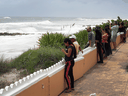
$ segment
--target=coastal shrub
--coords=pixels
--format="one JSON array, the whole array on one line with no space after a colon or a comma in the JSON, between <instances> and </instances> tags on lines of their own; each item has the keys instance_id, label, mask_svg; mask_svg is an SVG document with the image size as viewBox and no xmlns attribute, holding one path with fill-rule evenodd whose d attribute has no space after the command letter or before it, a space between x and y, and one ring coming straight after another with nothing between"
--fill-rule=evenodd
<instances>
[{"instance_id":1,"label":"coastal shrub","mask_svg":"<svg viewBox=\"0 0 128 96\"><path fill-rule=\"evenodd\" d=\"M39 43L40 47L47 46L59 48L60 47L64 47L64 42L63 42L65 38L66 38L70 37L68 35L67 37L62 34L58 33L52 34L54 33L50 34L48 33L44 35L43 35L39 41ZM88 40L88 32L85 30L81 30L81 31L75 34L74 34L77 38L77 40L80 45L82 49L84 48Z\"/></svg>"},{"instance_id":2,"label":"coastal shrub","mask_svg":"<svg viewBox=\"0 0 128 96\"><path fill-rule=\"evenodd\" d=\"M77 39L76 39L81 47L81 49L85 49L84 48L88 41L88 34L87 30L81 30L80 32L75 34L75 35Z\"/></svg>"},{"instance_id":3,"label":"coastal shrub","mask_svg":"<svg viewBox=\"0 0 128 96\"><path fill-rule=\"evenodd\" d=\"M40 47L47 46L53 47L54 46L55 47L62 46L65 44L63 42L66 37L67 36L62 35L64 34L57 33L53 34L52 32L51 34L49 33L45 34L44 34L39 41L39 43Z\"/></svg>"},{"instance_id":4,"label":"coastal shrub","mask_svg":"<svg viewBox=\"0 0 128 96\"><path fill-rule=\"evenodd\" d=\"M60 60L62 60L62 57L64 57L64 53L62 52L60 48L52 47L43 47L39 49L40 54L41 53L39 57L40 59L40 61L38 65L39 66L42 68L46 68L51 66L52 65L56 63Z\"/></svg>"},{"instance_id":5,"label":"coastal shrub","mask_svg":"<svg viewBox=\"0 0 128 96\"><path fill-rule=\"evenodd\" d=\"M46 47L42 47L36 50L29 50L24 53L10 63L11 67L13 68L22 69L26 69L28 73L32 73L37 70L41 68L43 69L49 67L53 64L57 63L58 61L62 59L63 56L64 58L64 55L60 49L58 48L52 47L48 47L48 46Z\"/></svg>"}]
</instances>

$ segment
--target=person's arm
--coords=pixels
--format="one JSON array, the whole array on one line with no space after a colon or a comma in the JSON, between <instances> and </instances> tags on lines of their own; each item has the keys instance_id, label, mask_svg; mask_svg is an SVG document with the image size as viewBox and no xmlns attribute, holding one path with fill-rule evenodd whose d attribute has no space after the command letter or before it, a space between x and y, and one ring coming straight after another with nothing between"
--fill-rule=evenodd
<instances>
[{"instance_id":1,"label":"person's arm","mask_svg":"<svg viewBox=\"0 0 128 96\"><path fill-rule=\"evenodd\" d=\"M120 24L119 28L122 28L122 25Z\"/></svg>"},{"instance_id":2,"label":"person's arm","mask_svg":"<svg viewBox=\"0 0 128 96\"><path fill-rule=\"evenodd\" d=\"M91 40L89 40L89 45L91 48Z\"/></svg>"},{"instance_id":3,"label":"person's arm","mask_svg":"<svg viewBox=\"0 0 128 96\"><path fill-rule=\"evenodd\" d=\"M79 49L83 54L83 51L82 51L80 46L79 45Z\"/></svg>"},{"instance_id":4,"label":"person's arm","mask_svg":"<svg viewBox=\"0 0 128 96\"><path fill-rule=\"evenodd\" d=\"M105 31L101 28L100 28L102 32L103 34L104 32Z\"/></svg>"},{"instance_id":5,"label":"person's arm","mask_svg":"<svg viewBox=\"0 0 128 96\"><path fill-rule=\"evenodd\" d=\"M108 19L109 27L110 31L111 29L111 24L109 20Z\"/></svg>"},{"instance_id":6,"label":"person's arm","mask_svg":"<svg viewBox=\"0 0 128 96\"><path fill-rule=\"evenodd\" d=\"M71 56L72 49L70 47L68 50L68 54L63 48L62 51L67 57L69 57Z\"/></svg>"}]
</instances>

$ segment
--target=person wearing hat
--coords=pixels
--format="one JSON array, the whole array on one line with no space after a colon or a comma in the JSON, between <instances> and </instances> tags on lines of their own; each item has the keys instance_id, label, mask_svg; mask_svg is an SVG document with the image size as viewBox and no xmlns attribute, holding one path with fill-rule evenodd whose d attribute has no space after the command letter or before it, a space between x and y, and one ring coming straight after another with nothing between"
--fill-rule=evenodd
<instances>
[{"instance_id":1,"label":"person wearing hat","mask_svg":"<svg viewBox=\"0 0 128 96\"><path fill-rule=\"evenodd\" d=\"M94 34L92 30L91 32L91 27L89 26L85 29L87 29L88 35L89 46L92 47L94 46L95 42L95 34Z\"/></svg>"},{"instance_id":2,"label":"person wearing hat","mask_svg":"<svg viewBox=\"0 0 128 96\"><path fill-rule=\"evenodd\" d=\"M69 38L74 45L76 49L76 54L78 54L79 49L83 54L83 51L82 51L80 46L78 42L76 40L76 36L74 35L70 36Z\"/></svg>"}]
</instances>

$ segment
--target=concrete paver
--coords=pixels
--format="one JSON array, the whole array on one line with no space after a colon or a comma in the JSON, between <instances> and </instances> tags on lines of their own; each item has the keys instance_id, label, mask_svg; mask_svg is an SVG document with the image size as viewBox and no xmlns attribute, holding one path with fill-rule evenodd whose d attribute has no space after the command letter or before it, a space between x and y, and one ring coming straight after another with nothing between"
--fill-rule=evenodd
<instances>
[{"instance_id":1,"label":"concrete paver","mask_svg":"<svg viewBox=\"0 0 128 96\"><path fill-rule=\"evenodd\" d=\"M96 93L96 96L128 96L128 73L125 68L128 64L128 42L125 43L122 43L118 46L117 51L113 51L113 54L108 57L104 62L103 64L97 64L92 68L84 74L84 76L76 81L75 82L75 90L69 93L67 93L63 92L60 96L88 96L93 93ZM128 41L128 39L126 40Z\"/></svg>"}]
</instances>

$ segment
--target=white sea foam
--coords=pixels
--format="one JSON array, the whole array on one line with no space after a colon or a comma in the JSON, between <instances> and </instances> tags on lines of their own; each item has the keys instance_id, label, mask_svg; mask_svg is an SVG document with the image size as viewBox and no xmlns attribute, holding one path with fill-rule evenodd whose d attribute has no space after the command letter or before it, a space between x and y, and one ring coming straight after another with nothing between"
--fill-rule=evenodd
<instances>
[{"instance_id":1,"label":"white sea foam","mask_svg":"<svg viewBox=\"0 0 128 96\"><path fill-rule=\"evenodd\" d=\"M37 42L39 35L21 35L17 36L1 36L0 39L0 56L1 56L3 55L5 59L9 59L14 58L20 55L24 52L28 50L29 49L34 48L38 48L38 44Z\"/></svg>"},{"instance_id":2,"label":"white sea foam","mask_svg":"<svg viewBox=\"0 0 128 96\"><path fill-rule=\"evenodd\" d=\"M4 19L11 19L11 17L4 17Z\"/></svg>"}]
</instances>

